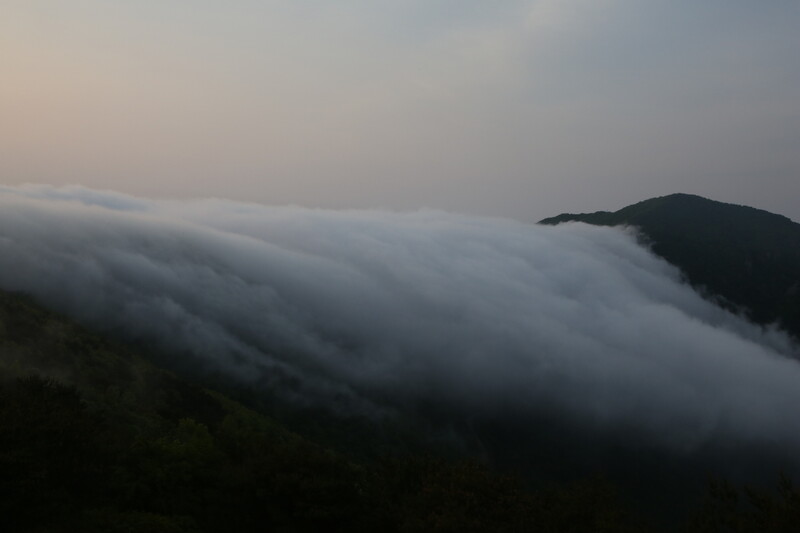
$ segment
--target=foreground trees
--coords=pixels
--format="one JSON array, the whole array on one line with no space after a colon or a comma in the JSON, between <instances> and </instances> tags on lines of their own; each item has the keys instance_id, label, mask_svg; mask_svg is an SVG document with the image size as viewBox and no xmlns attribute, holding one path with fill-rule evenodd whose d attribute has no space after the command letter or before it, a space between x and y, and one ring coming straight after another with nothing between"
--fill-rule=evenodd
<instances>
[{"instance_id":1,"label":"foreground trees","mask_svg":"<svg viewBox=\"0 0 800 533\"><path fill-rule=\"evenodd\" d=\"M92 409L75 388L40 377L28 377L0 383L0 506L6 531L132 531L173 532L208 531L531 531L628 531L625 516L610 487L598 481L532 493L514 478L501 476L474 462L453 463L428 457L395 458L368 464L355 464L339 455L276 427L257 413L219 400L224 416L209 416L212 425L187 417L170 420L154 412L115 413L129 422L120 425L113 411Z\"/></svg>"}]
</instances>

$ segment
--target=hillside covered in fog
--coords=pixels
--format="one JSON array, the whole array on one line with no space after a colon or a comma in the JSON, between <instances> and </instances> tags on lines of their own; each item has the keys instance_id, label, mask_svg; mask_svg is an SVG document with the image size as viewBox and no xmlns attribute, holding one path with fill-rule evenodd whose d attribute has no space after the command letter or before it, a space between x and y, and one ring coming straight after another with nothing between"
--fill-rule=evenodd
<instances>
[{"instance_id":1,"label":"hillside covered in fog","mask_svg":"<svg viewBox=\"0 0 800 533\"><path fill-rule=\"evenodd\" d=\"M474 461L449 462L426 455L381 453L381 461L354 462L352 457L307 440L272 419L247 408L217 392L195 385L153 365L138 353L99 336L31 302L29 298L0 292L0 489L4 531L87 532L145 531L150 533L252 531L522 531L534 524L554 530L565 527L598 531L630 530L632 523L610 484L589 480L537 492L526 490L518 478L503 476Z\"/></svg>"},{"instance_id":2,"label":"hillside covered in fog","mask_svg":"<svg viewBox=\"0 0 800 533\"><path fill-rule=\"evenodd\" d=\"M30 186L0 189L0 290L29 294L32 300L4 294L2 361L8 405L6 425L18 433L28 420L40 421L24 439L45 443L54 414L63 408L78 424L63 429L75 442L78 464L102 456L106 445L80 436L105 432L123 447L108 453L133 462L97 466L125 473L100 493L116 495L105 501L87 484L92 521L120 513L144 519L217 527L196 512L245 491L236 505L257 505L250 491L279 498L269 523L292 525L291 507L310 493L321 524L369 528L367 509L379 509L384 522L437 499L404 500L405 495L428 489L456 508L454 522L475 515L453 492L468 491L487 508L509 501L508 521L485 516L486 524L516 527L534 520L564 521L571 513L542 514L555 501L587 508L604 501L586 520L612 514L615 529L634 523L621 516L686 517L701 506L708 476L772 486L781 471L795 477L800 471L800 432L790 417L800 398L800 367L793 339L775 327L763 328L764 316L791 324L779 308L741 315L709 294L743 305L660 248L645 219L612 219L640 230L569 223L553 227L436 212L333 211L270 207L217 200L156 201L89 189ZM731 242L713 237L722 228L741 229L711 208L704 215L705 246L691 244L699 236L678 223L670 235L727 277L724 259L750 249L751 271L761 273L776 256L767 246L793 236L741 221L749 232ZM689 212L700 199L680 196L666 199L688 207L661 210L659 220ZM420 460L431 453L451 459L477 458L485 468ZM17 459L13 448L7 465L23 477L41 459ZM416 458L391 465L403 471L374 471L375 460L387 456ZM74 480L65 474L46 487L63 495ZM362 498L361 488L368 478L384 503ZM221 389L257 411L249 411L202 387ZM293 478L306 471L331 491ZM404 487L384 485L397 475L411 481ZM491 469L521 476L514 482L494 476ZM644 201L627 212L656 212ZM424 516L414 530L436 530ZM253 467L264 476L252 479L240 469ZM70 317L66 320L37 308L39 304ZM684 278L710 289L699 294ZM642 232L652 241L653 251L642 244ZM598 475L606 481L579 485ZM173 498L189 490L191 501ZM330 503L334 493L348 501ZM612 503L614 492L625 504Z\"/></svg>"}]
</instances>

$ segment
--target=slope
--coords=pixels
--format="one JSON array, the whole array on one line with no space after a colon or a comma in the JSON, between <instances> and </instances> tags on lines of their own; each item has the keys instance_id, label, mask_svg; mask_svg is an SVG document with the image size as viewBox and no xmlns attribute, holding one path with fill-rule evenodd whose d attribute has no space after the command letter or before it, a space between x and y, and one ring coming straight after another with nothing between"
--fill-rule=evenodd
<instances>
[{"instance_id":1,"label":"slope","mask_svg":"<svg viewBox=\"0 0 800 533\"><path fill-rule=\"evenodd\" d=\"M0 528L4 531L159 532L252 531L526 531L535 523L543 531L634 531L608 484L589 482L530 492L516 478L496 474L474 462L455 463L424 456L387 458L376 463L360 463L291 432L274 421L217 393L183 380L152 365L145 357L41 308L28 297L0 292Z\"/></svg>"}]
</instances>

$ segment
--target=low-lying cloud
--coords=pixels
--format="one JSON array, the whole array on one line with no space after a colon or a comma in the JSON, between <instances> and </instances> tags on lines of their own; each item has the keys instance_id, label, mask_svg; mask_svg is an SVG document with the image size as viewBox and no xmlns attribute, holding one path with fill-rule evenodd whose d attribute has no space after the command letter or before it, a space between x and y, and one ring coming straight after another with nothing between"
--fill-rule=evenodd
<instances>
[{"instance_id":1,"label":"low-lying cloud","mask_svg":"<svg viewBox=\"0 0 800 533\"><path fill-rule=\"evenodd\" d=\"M800 427L792 421L800 399L800 368L789 339L778 331L765 331L707 302L681 281L679 272L638 244L633 231L573 224L545 228L507 220L461 216L440 212L329 211L206 200L179 202L154 201L76 187L0 187L0 288L24 291L94 327L157 347L168 356L251 383L272 387L298 400L374 414L435 404L445 411L488 419L508 413L550 414L589 429L623 429L647 445L672 452L689 452L717 441L763 444L787 450L800 450Z\"/></svg>"}]
</instances>

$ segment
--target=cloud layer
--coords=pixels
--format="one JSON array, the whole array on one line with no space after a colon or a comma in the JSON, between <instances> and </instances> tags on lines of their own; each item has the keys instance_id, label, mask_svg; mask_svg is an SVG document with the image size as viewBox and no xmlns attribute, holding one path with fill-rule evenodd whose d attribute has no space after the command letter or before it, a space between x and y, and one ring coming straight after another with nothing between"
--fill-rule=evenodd
<instances>
[{"instance_id":1,"label":"cloud layer","mask_svg":"<svg viewBox=\"0 0 800 533\"><path fill-rule=\"evenodd\" d=\"M460 416L489 420L513 411L523 417L546 413L587 429L624 430L642 444L671 452L690 452L720 441L773 446L795 451L800 445L800 429L791 419L800 399L800 368L788 339L778 332L762 330L702 299L681 281L679 272L639 245L632 231L581 225L539 227L505 220L462 216L440 212L331 211L255 205L216 200L185 202L153 201L85 188L0 187L0 288L31 292L44 302L91 325L161 349L164 354L207 371L221 371L234 378L335 409L351 409L376 415L431 405Z\"/></svg>"}]
</instances>

